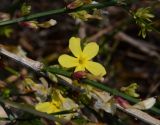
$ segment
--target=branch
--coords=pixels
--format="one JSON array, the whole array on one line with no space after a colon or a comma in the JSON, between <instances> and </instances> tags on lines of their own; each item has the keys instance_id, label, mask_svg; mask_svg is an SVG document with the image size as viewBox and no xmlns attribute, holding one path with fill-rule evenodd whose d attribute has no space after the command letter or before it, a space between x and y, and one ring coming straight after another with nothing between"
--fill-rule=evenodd
<instances>
[{"instance_id":1,"label":"branch","mask_svg":"<svg viewBox=\"0 0 160 125\"><path fill-rule=\"evenodd\" d=\"M116 107L121 110L137 118L138 118L143 121L152 125L160 125L160 120L157 119L142 111L134 108L124 108L121 106L117 104Z\"/></svg>"},{"instance_id":2,"label":"branch","mask_svg":"<svg viewBox=\"0 0 160 125\"><path fill-rule=\"evenodd\" d=\"M135 39L126 34L122 32L120 32L114 37L118 40L120 40L130 44L137 48L143 52L149 55L149 56L156 57L159 61L160 59L160 55L157 51L159 50L159 48L150 44L148 44L148 43L141 40Z\"/></svg>"},{"instance_id":3,"label":"branch","mask_svg":"<svg viewBox=\"0 0 160 125\"><path fill-rule=\"evenodd\" d=\"M109 0L108 2L108 0L105 2L94 4L85 5L81 7L74 9L68 9L65 7L66 8L56 9L52 10L38 13L29 15L28 16L24 16L19 18L13 19L12 20L0 21L0 26L6 26L4 25L14 24L19 22L31 20L40 18L52 15L61 14L75 12L82 10L91 10L96 8L99 9L110 6L114 6L116 5L118 0Z\"/></svg>"},{"instance_id":4,"label":"branch","mask_svg":"<svg viewBox=\"0 0 160 125\"><path fill-rule=\"evenodd\" d=\"M37 61L35 61L25 57L21 57L14 54L6 50L1 47L0 48L0 54L5 56L13 60L15 60L20 63L28 67L37 72L41 70L43 66L43 64Z\"/></svg>"}]
</instances>

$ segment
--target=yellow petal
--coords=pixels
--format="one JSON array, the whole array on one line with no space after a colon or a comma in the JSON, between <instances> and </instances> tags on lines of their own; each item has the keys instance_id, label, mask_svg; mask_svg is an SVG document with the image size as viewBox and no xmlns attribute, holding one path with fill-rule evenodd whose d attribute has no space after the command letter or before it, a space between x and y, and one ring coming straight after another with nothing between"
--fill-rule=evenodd
<instances>
[{"instance_id":1,"label":"yellow petal","mask_svg":"<svg viewBox=\"0 0 160 125\"><path fill-rule=\"evenodd\" d=\"M89 61L91 59L94 57L98 54L99 49L99 45L98 47L97 43L93 42L89 43L85 46L85 47L83 51L83 53Z\"/></svg>"},{"instance_id":2,"label":"yellow petal","mask_svg":"<svg viewBox=\"0 0 160 125\"><path fill-rule=\"evenodd\" d=\"M80 54L82 53L80 41L82 39L75 37L71 37L69 41L69 48L73 54L74 56L79 57Z\"/></svg>"},{"instance_id":3,"label":"yellow petal","mask_svg":"<svg viewBox=\"0 0 160 125\"><path fill-rule=\"evenodd\" d=\"M80 65L76 67L75 72L80 71L85 71L85 67L82 65Z\"/></svg>"},{"instance_id":4,"label":"yellow petal","mask_svg":"<svg viewBox=\"0 0 160 125\"><path fill-rule=\"evenodd\" d=\"M54 112L58 112L59 110L60 109L56 109L58 108L50 102L43 102L45 103L40 103L35 106L35 109L41 112L44 112L49 114Z\"/></svg>"},{"instance_id":5,"label":"yellow petal","mask_svg":"<svg viewBox=\"0 0 160 125\"><path fill-rule=\"evenodd\" d=\"M86 69L94 75L97 76L104 76L106 74L106 70L105 69L101 64L96 62L88 61L86 64Z\"/></svg>"},{"instance_id":6,"label":"yellow petal","mask_svg":"<svg viewBox=\"0 0 160 125\"><path fill-rule=\"evenodd\" d=\"M65 67L66 68L70 68L74 67L78 65L78 59L68 55L64 54L60 56L58 60L61 66Z\"/></svg>"}]
</instances>

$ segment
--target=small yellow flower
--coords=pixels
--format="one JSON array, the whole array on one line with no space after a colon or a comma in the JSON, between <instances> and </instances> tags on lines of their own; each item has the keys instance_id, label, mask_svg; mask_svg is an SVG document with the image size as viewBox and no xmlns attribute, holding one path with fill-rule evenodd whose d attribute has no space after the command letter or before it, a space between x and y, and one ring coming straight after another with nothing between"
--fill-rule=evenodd
<instances>
[{"instance_id":1,"label":"small yellow flower","mask_svg":"<svg viewBox=\"0 0 160 125\"><path fill-rule=\"evenodd\" d=\"M52 101L44 102L39 103L35 106L36 110L43 112L45 112L49 114L52 113L57 112L63 109L63 102L64 104L67 99L62 96L58 90L56 90L53 92L53 96L52 94L53 98Z\"/></svg>"},{"instance_id":2,"label":"small yellow flower","mask_svg":"<svg viewBox=\"0 0 160 125\"><path fill-rule=\"evenodd\" d=\"M72 100L70 98L66 98L62 96L59 90L54 90L52 97L52 100L50 101L45 102L41 102L35 105L35 109L41 112L43 112L49 114L53 113L67 110L71 110L78 109L78 105ZM66 119L70 119L78 113L73 113L71 114L66 114L59 116L64 118Z\"/></svg>"},{"instance_id":3,"label":"small yellow flower","mask_svg":"<svg viewBox=\"0 0 160 125\"><path fill-rule=\"evenodd\" d=\"M55 105L54 103L50 102L45 102L37 104L35 108L36 108L36 110L43 112L45 112L49 114L52 113L60 111L60 108Z\"/></svg>"},{"instance_id":4,"label":"small yellow flower","mask_svg":"<svg viewBox=\"0 0 160 125\"><path fill-rule=\"evenodd\" d=\"M99 48L99 47L95 42L91 42L86 45L82 52L81 46L81 42L80 44L81 38L71 37L69 41L69 48L75 57L70 56L65 54L61 55L58 60L61 66L65 67L66 68L71 68L76 67L75 70L75 72L80 71L85 71L85 69L86 69L94 75L97 76L104 76L106 74L106 70L105 69L100 63L94 62L91 60L98 54Z\"/></svg>"}]
</instances>

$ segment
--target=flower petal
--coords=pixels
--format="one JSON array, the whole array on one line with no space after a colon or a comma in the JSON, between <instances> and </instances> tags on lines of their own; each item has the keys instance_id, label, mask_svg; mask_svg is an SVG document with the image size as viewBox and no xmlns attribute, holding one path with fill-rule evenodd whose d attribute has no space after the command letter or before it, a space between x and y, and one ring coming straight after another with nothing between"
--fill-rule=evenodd
<instances>
[{"instance_id":1,"label":"flower petal","mask_svg":"<svg viewBox=\"0 0 160 125\"><path fill-rule=\"evenodd\" d=\"M101 64L96 62L88 61L86 64L86 69L94 75L97 76L104 76L106 74L106 70L105 69Z\"/></svg>"},{"instance_id":2,"label":"flower petal","mask_svg":"<svg viewBox=\"0 0 160 125\"><path fill-rule=\"evenodd\" d=\"M93 42L89 43L85 46L85 47L83 51L83 53L89 61L91 59L94 57L98 54L99 49L99 45L98 47L97 43Z\"/></svg>"},{"instance_id":3,"label":"flower petal","mask_svg":"<svg viewBox=\"0 0 160 125\"><path fill-rule=\"evenodd\" d=\"M43 102L45 103L40 103L35 106L35 109L39 111L44 112L49 114L54 112L58 112L59 110L60 109L56 109L58 108L50 102Z\"/></svg>"},{"instance_id":4,"label":"flower petal","mask_svg":"<svg viewBox=\"0 0 160 125\"><path fill-rule=\"evenodd\" d=\"M70 68L74 67L78 65L78 59L68 55L64 54L62 55L58 58L58 60L61 66L65 67L66 68Z\"/></svg>"},{"instance_id":5,"label":"flower petal","mask_svg":"<svg viewBox=\"0 0 160 125\"><path fill-rule=\"evenodd\" d=\"M82 53L80 41L81 41L81 39L76 37L71 37L69 41L69 48L73 54L74 56L79 57L80 54Z\"/></svg>"},{"instance_id":6,"label":"flower petal","mask_svg":"<svg viewBox=\"0 0 160 125\"><path fill-rule=\"evenodd\" d=\"M82 65L78 65L75 70L75 72L80 71L85 71L85 67Z\"/></svg>"}]
</instances>

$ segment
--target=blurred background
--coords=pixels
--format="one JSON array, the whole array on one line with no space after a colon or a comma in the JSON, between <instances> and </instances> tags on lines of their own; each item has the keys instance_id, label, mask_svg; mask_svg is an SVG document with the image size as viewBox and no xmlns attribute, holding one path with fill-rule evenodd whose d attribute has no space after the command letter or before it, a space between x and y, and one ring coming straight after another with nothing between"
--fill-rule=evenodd
<instances>
[{"instance_id":1,"label":"blurred background","mask_svg":"<svg viewBox=\"0 0 160 125\"><path fill-rule=\"evenodd\" d=\"M105 84L113 88L117 88L119 90L121 87L130 85L132 83L137 83L139 86L137 91L142 99L147 97L160 96L160 35L159 31L160 27L160 2L157 0L138 0L129 5L128 8L117 7L113 6L102 9L100 17L103 19L89 19L86 21L75 19L70 15L66 14L56 15L45 17L36 20L39 22L42 22L51 19L58 21L56 25L49 28L41 28L35 29L23 26L19 24L15 24L3 27L0 28L0 44L4 46L8 50L12 52L24 54L28 57L32 59L40 61L47 65L53 65L58 64L57 58L63 53L69 53L68 44L69 38L73 36L77 36L83 39L84 44L88 42L95 41L100 45L100 49L99 54L94 60L101 62L105 67L107 71L107 75L105 78ZM41 12L53 9L61 8L66 6L72 1L66 0L23 0L1 0L0 9L0 18L4 18L2 15L6 14L10 18L15 18L20 16L20 8L24 2L32 6L31 13ZM144 38L140 35L138 35L141 27L137 25L135 21L131 20L131 14L128 10L136 11L139 8L144 8L146 7L151 7L152 14L155 16L152 20L153 25L156 30L146 33L146 37ZM134 125L137 124L142 125L146 124L142 122L121 112L119 112L115 115L115 119L119 118L127 124L130 125ZM11 67L20 72L31 72L25 68L7 59L2 59L4 64ZM113 116L107 114L105 119L107 124L113 125L120 124L115 122ZM2 67L0 70L0 78L1 82L10 76ZM158 101L156 105L160 108L160 101Z\"/></svg>"}]
</instances>

